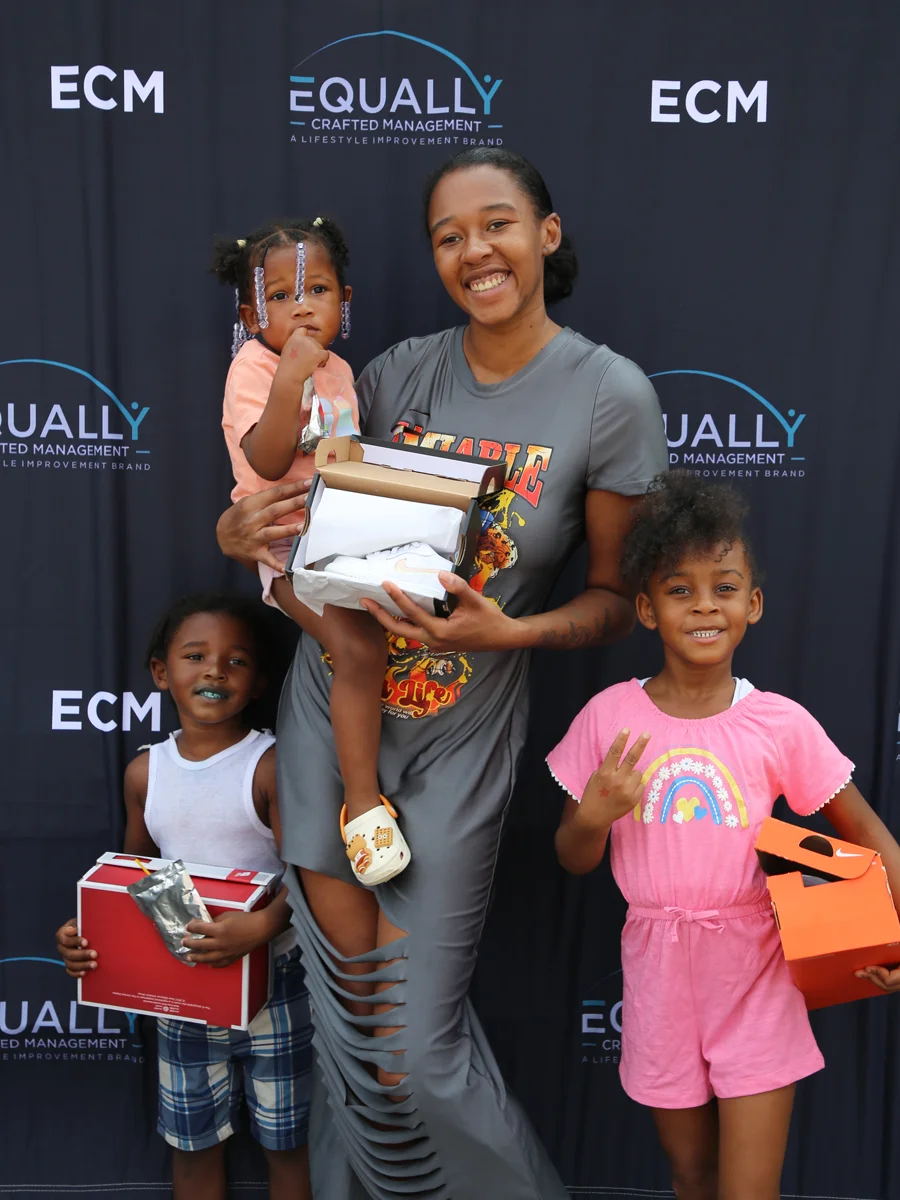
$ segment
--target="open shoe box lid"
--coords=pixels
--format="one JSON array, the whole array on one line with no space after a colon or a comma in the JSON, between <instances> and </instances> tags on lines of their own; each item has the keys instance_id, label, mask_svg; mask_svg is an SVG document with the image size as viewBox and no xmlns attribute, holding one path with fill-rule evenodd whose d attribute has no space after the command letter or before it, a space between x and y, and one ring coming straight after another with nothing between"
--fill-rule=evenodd
<instances>
[{"instance_id":1,"label":"open shoe box lid","mask_svg":"<svg viewBox=\"0 0 900 1200\"><path fill-rule=\"evenodd\" d=\"M316 447L315 460L317 474L327 486L335 489L402 500L437 504L468 511L473 500L502 490L506 483L507 463L478 457L450 454L444 451L360 437L323 438ZM311 517L307 509L304 533ZM333 454L335 462L328 461Z\"/></svg>"},{"instance_id":2,"label":"open shoe box lid","mask_svg":"<svg viewBox=\"0 0 900 1200\"><path fill-rule=\"evenodd\" d=\"M796 871L833 881L857 879L863 876L880 857L875 851L859 846L769 817L763 821L755 846L763 871L770 876L781 875Z\"/></svg>"}]
</instances>

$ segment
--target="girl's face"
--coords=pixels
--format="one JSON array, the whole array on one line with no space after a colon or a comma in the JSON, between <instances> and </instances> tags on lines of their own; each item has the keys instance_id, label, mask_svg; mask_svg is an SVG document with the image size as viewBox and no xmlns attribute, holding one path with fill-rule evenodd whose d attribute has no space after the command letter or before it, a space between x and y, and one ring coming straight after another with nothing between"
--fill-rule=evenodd
<instances>
[{"instance_id":1,"label":"girl's face","mask_svg":"<svg viewBox=\"0 0 900 1200\"><path fill-rule=\"evenodd\" d=\"M670 574L653 576L646 591L637 597L637 615L644 627L657 630L667 650L683 661L700 666L712 666L728 661L745 635L748 624L754 624L762 617L762 592L753 584L743 545L736 541L730 548L723 544L717 551L700 553L683 560Z\"/></svg>"},{"instance_id":2,"label":"girl's face","mask_svg":"<svg viewBox=\"0 0 900 1200\"><path fill-rule=\"evenodd\" d=\"M348 286L341 291L333 263L327 250L315 239L307 239L306 244L306 257L304 295L299 303L295 301L296 275L296 249L294 245L273 247L266 255L264 265L268 328L260 330L255 304L241 304L241 317L251 334L260 333L269 347L280 353L292 333L303 326L324 349L339 335L341 322L340 305L342 300L351 300L352 289Z\"/></svg>"},{"instance_id":3,"label":"girl's face","mask_svg":"<svg viewBox=\"0 0 900 1200\"><path fill-rule=\"evenodd\" d=\"M543 269L545 257L558 249L561 234L559 217L555 214L539 220L530 198L520 190L513 176L498 167L481 166L457 170L443 177L434 190L429 209L429 228L436 267L447 292L472 320L487 325L500 325L531 309L543 311Z\"/></svg>"}]
</instances>

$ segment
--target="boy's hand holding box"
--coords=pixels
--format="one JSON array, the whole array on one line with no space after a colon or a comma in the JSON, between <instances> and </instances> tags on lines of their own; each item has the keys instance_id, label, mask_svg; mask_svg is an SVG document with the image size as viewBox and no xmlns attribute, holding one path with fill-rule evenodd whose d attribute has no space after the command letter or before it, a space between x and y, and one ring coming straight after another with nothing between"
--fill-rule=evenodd
<instances>
[{"instance_id":1,"label":"boy's hand holding box","mask_svg":"<svg viewBox=\"0 0 900 1200\"><path fill-rule=\"evenodd\" d=\"M767 880L787 964L810 1009L883 994L875 985L854 975L863 967L896 964L900 959L900 925L879 853L767 817L763 823L755 846Z\"/></svg>"}]
</instances>

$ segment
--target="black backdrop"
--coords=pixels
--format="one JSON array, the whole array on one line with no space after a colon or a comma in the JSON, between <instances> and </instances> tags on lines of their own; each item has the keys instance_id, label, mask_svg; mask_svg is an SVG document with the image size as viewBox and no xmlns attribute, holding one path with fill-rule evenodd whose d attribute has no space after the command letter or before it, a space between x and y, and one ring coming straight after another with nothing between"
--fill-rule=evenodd
<instances>
[{"instance_id":1,"label":"black backdrop","mask_svg":"<svg viewBox=\"0 0 900 1200\"><path fill-rule=\"evenodd\" d=\"M755 505L753 528L768 575L766 618L741 653L741 673L806 703L858 765L857 781L888 821L900 828L897 790L900 550L896 524L900 419L896 384L900 13L876 1L738 5L513 0L302 5L281 0L157 0L152 4L49 1L6 7L0 57L0 236L3 270L0 371L0 483L4 524L2 774L0 805L0 1194L164 1195L167 1161L154 1125L153 1023L78 1007L53 950L52 929L74 909L74 879L121 835L120 779L128 757L172 723L139 663L152 618L176 593L205 586L253 586L218 555L212 532L231 485L219 424L230 335L230 300L205 273L213 233L240 234L269 215L332 213L345 225L353 254L354 326L347 353L355 369L393 341L454 323L420 229L419 184L427 169L460 146L489 138L525 153L541 167L582 257L581 283L560 318L633 358L656 380L676 461L747 486ZM654 1196L668 1185L646 1116L625 1100L617 1084L620 904L604 870L584 881L565 880L552 862L551 836L561 801L540 759L592 691L653 664L653 646L636 635L623 648L535 660L533 730L476 981L476 999L502 1063L576 1195ZM801 1087L784 1185L791 1196L900 1197L897 1005L882 999L816 1016L828 1071ZM261 1188L260 1160L242 1141L232 1149L240 1194ZM578 586L577 563L559 588Z\"/></svg>"}]
</instances>

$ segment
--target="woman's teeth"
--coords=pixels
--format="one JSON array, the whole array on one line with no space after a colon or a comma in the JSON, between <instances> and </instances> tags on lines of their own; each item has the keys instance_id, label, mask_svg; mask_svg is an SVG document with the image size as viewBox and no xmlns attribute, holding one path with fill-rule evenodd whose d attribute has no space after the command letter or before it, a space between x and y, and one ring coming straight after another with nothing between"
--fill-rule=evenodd
<instances>
[{"instance_id":1,"label":"woman's teeth","mask_svg":"<svg viewBox=\"0 0 900 1200\"><path fill-rule=\"evenodd\" d=\"M508 273L497 273L486 278L473 281L468 285L471 290L478 292L485 292L493 289L505 282L508 277Z\"/></svg>"}]
</instances>

